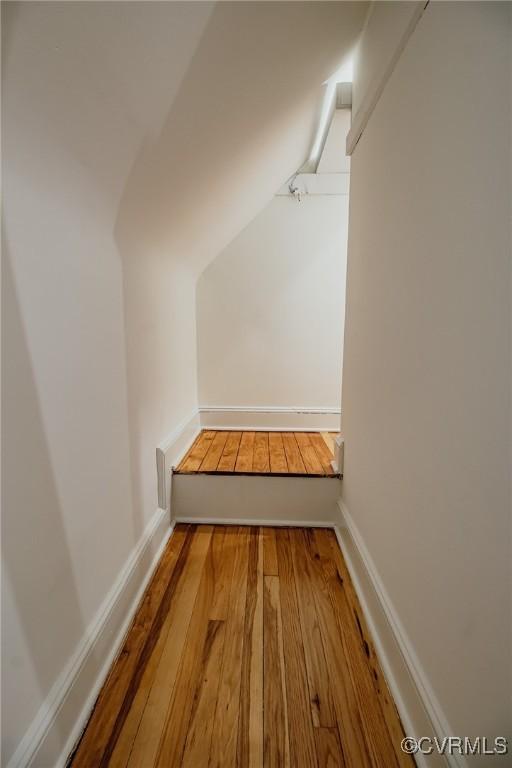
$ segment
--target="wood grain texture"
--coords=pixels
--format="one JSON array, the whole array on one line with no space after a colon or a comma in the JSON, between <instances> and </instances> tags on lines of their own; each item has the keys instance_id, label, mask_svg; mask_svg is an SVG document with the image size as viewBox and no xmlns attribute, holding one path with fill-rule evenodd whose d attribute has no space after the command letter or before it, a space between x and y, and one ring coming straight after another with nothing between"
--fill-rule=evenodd
<instances>
[{"instance_id":1,"label":"wood grain texture","mask_svg":"<svg viewBox=\"0 0 512 768\"><path fill-rule=\"evenodd\" d=\"M238 454L235 466L235 472L252 472L253 468L255 433L253 432L243 432L238 452Z\"/></svg>"},{"instance_id":2,"label":"wood grain texture","mask_svg":"<svg viewBox=\"0 0 512 768\"><path fill-rule=\"evenodd\" d=\"M209 609L214 591L213 566L210 546L205 562L187 634L187 638L182 653L180 663L171 698L168 704L164 727L161 734L154 765L158 768L165 768L181 764L190 721L193 715L197 691L200 686L203 669L208 663L207 653L213 649L212 624L208 617Z\"/></svg>"},{"instance_id":3,"label":"wood grain texture","mask_svg":"<svg viewBox=\"0 0 512 768\"><path fill-rule=\"evenodd\" d=\"M345 563L333 532L318 530L313 533L322 566L331 602L333 613L336 618L356 697L361 715L361 721L373 766L385 766L410 765L409 758L401 751L400 744L403 734L396 710L381 671L370 635Z\"/></svg>"},{"instance_id":4,"label":"wood grain texture","mask_svg":"<svg viewBox=\"0 0 512 768\"><path fill-rule=\"evenodd\" d=\"M290 754L285 669L282 621L279 590L279 579L275 576L264 576L264 583L264 742L264 768L290 767Z\"/></svg>"},{"instance_id":5,"label":"wood grain texture","mask_svg":"<svg viewBox=\"0 0 512 768\"><path fill-rule=\"evenodd\" d=\"M289 534L289 530L283 528L276 532L277 548L279 563L280 600L281 606L283 634L283 642L285 650L287 702L287 715L289 731L291 762L293 766L317 766L317 761L306 669L300 621Z\"/></svg>"},{"instance_id":6,"label":"wood grain texture","mask_svg":"<svg viewBox=\"0 0 512 768\"><path fill-rule=\"evenodd\" d=\"M237 545L237 537L234 533L232 528L219 526L214 531L211 544L212 550L212 565L215 582L215 588L211 606L209 612L209 619L227 620L230 588L231 583L233 564L233 553L234 549Z\"/></svg>"},{"instance_id":7,"label":"wood grain texture","mask_svg":"<svg viewBox=\"0 0 512 768\"><path fill-rule=\"evenodd\" d=\"M216 432L212 441L211 442L207 452L200 466L199 471L204 472L212 472L216 471L226 443L228 435L228 432Z\"/></svg>"},{"instance_id":8,"label":"wood grain texture","mask_svg":"<svg viewBox=\"0 0 512 768\"><path fill-rule=\"evenodd\" d=\"M166 617L165 622L154 650L144 671L139 685L125 721L113 750L109 763L109 768L126 768L133 751L133 747L144 714L146 709L150 692L154 683L161 658L166 646L173 617L183 589L184 583L183 577L178 583L173 604ZM190 570L187 563L187 584L190 579ZM192 541L191 552L194 546Z\"/></svg>"},{"instance_id":9,"label":"wood grain texture","mask_svg":"<svg viewBox=\"0 0 512 768\"><path fill-rule=\"evenodd\" d=\"M343 584L338 577L338 572L333 562L329 541L322 531L318 531L317 541L332 607L342 641L343 649L352 682L359 711L361 715L361 722L366 744L371 757L371 764L383 768L398 765L389 734L378 699L373 688L372 673L368 662L369 650L364 641L360 632L353 629L353 618L347 599Z\"/></svg>"},{"instance_id":10,"label":"wood grain texture","mask_svg":"<svg viewBox=\"0 0 512 768\"><path fill-rule=\"evenodd\" d=\"M278 567L276 542L275 529L270 527L265 527L263 530L263 538L264 576L278 576Z\"/></svg>"},{"instance_id":11,"label":"wood grain texture","mask_svg":"<svg viewBox=\"0 0 512 768\"><path fill-rule=\"evenodd\" d=\"M187 734L182 763L185 768L196 768L201 765L207 766L213 732L215 707L220 679L219 670L223 651L225 631L225 621L219 620L208 620L206 636L201 663L201 673L197 681L190 718L188 723Z\"/></svg>"},{"instance_id":12,"label":"wood grain texture","mask_svg":"<svg viewBox=\"0 0 512 768\"><path fill-rule=\"evenodd\" d=\"M288 469L290 473L302 474L306 474L306 469L300 453L298 445L294 433L288 432L284 432L282 435L283 442L287 463Z\"/></svg>"},{"instance_id":13,"label":"wood grain texture","mask_svg":"<svg viewBox=\"0 0 512 768\"><path fill-rule=\"evenodd\" d=\"M337 728L330 728L320 727L315 730L315 737L319 768L344 768L345 764L343 753L340 742Z\"/></svg>"},{"instance_id":14,"label":"wood grain texture","mask_svg":"<svg viewBox=\"0 0 512 768\"><path fill-rule=\"evenodd\" d=\"M236 765L243 649L249 560L249 545L251 534L250 529L241 527L238 531L238 544L234 552L234 561L224 645L224 650L220 672L220 682L215 713L214 730L216 737L212 743L209 765L213 768L228 768Z\"/></svg>"},{"instance_id":15,"label":"wood grain texture","mask_svg":"<svg viewBox=\"0 0 512 768\"><path fill-rule=\"evenodd\" d=\"M288 467L283 442L282 434L277 432L269 433L269 448L271 473L288 473Z\"/></svg>"},{"instance_id":16,"label":"wood grain texture","mask_svg":"<svg viewBox=\"0 0 512 768\"><path fill-rule=\"evenodd\" d=\"M256 432L255 435L254 451L253 472L264 474L270 472L269 440L269 436L267 432Z\"/></svg>"},{"instance_id":17,"label":"wood grain texture","mask_svg":"<svg viewBox=\"0 0 512 768\"><path fill-rule=\"evenodd\" d=\"M147 764L155 764L161 734L164 726L186 640L195 601L211 542L212 530L210 526L200 526L194 536L190 546L189 554L182 578L178 583L174 599L169 614L170 628L153 679L150 683L146 702L128 762L129 768L143 768Z\"/></svg>"},{"instance_id":18,"label":"wood grain texture","mask_svg":"<svg viewBox=\"0 0 512 768\"><path fill-rule=\"evenodd\" d=\"M166 549L136 615L123 647L100 694L73 762L75 768L107 765L124 724L147 665L158 639L170 603L174 598L175 587L184 569L193 534L193 527L180 527L174 534L169 545Z\"/></svg>"},{"instance_id":19,"label":"wood grain texture","mask_svg":"<svg viewBox=\"0 0 512 768\"><path fill-rule=\"evenodd\" d=\"M223 452L218 464L217 471L222 472L232 472L234 471L242 434L240 431L227 432L227 438Z\"/></svg>"},{"instance_id":20,"label":"wood grain texture","mask_svg":"<svg viewBox=\"0 0 512 768\"><path fill-rule=\"evenodd\" d=\"M313 475L324 475L325 473L320 459L310 439L311 433L295 433L295 436L307 473Z\"/></svg>"},{"instance_id":21,"label":"wood grain texture","mask_svg":"<svg viewBox=\"0 0 512 768\"><path fill-rule=\"evenodd\" d=\"M262 768L263 764L263 545L262 534L258 528L253 528L250 535L247 585L241 678L238 733L237 765L249 768Z\"/></svg>"},{"instance_id":22,"label":"wood grain texture","mask_svg":"<svg viewBox=\"0 0 512 768\"><path fill-rule=\"evenodd\" d=\"M289 533L294 573L303 641L312 718L315 725L330 728L336 725L333 702L330 689L329 674L326 662L316 609L315 591L308 573L308 555L302 530L298 529L291 529Z\"/></svg>"},{"instance_id":23,"label":"wood grain texture","mask_svg":"<svg viewBox=\"0 0 512 768\"><path fill-rule=\"evenodd\" d=\"M309 433L308 436L311 443L314 448L323 468L325 474L330 475L334 474L331 464L333 456L321 434L317 433Z\"/></svg>"},{"instance_id":24,"label":"wood grain texture","mask_svg":"<svg viewBox=\"0 0 512 768\"><path fill-rule=\"evenodd\" d=\"M330 549L323 548L324 566L328 564L332 556L332 565L337 571L336 579L343 587L350 610L350 620L357 628L357 636L367 664L370 670L370 675L393 746L398 764L405 767L410 765L410 759L401 749L400 745L403 737L403 731L393 698L383 674L372 639L344 559L333 531L325 531L321 536L330 543Z\"/></svg>"},{"instance_id":25,"label":"wood grain texture","mask_svg":"<svg viewBox=\"0 0 512 768\"><path fill-rule=\"evenodd\" d=\"M183 460L180 465L181 471L188 472L198 471L206 455L215 436L216 432L207 430L208 431L202 431L195 441Z\"/></svg>"},{"instance_id":26,"label":"wood grain texture","mask_svg":"<svg viewBox=\"0 0 512 768\"><path fill-rule=\"evenodd\" d=\"M333 612L328 588L315 538L316 531L310 530L303 531L309 550L309 556L306 560L309 578L314 585L317 613L326 659L329 669L331 688L337 723L346 763L350 768L365 768L371 765L370 757L364 735L359 707L355 693L347 659L342 651L342 642L336 618Z\"/></svg>"},{"instance_id":27,"label":"wood grain texture","mask_svg":"<svg viewBox=\"0 0 512 768\"><path fill-rule=\"evenodd\" d=\"M177 525L138 610L132 628L100 694L92 716L70 765L75 767L162 768L185 766L189 768L278 768L317 768L413 767L413 760L400 752L402 729L334 532L322 529L302 529Z\"/></svg>"},{"instance_id":28,"label":"wood grain texture","mask_svg":"<svg viewBox=\"0 0 512 768\"><path fill-rule=\"evenodd\" d=\"M331 463L334 457L325 436L330 433L309 433L250 431L245 432L224 430L220 431L207 430L202 432L175 471L179 473L230 473L294 475L334 476Z\"/></svg>"},{"instance_id":29,"label":"wood grain texture","mask_svg":"<svg viewBox=\"0 0 512 768\"><path fill-rule=\"evenodd\" d=\"M332 455L333 453L334 455L334 440L338 433L322 432L321 435Z\"/></svg>"}]
</instances>

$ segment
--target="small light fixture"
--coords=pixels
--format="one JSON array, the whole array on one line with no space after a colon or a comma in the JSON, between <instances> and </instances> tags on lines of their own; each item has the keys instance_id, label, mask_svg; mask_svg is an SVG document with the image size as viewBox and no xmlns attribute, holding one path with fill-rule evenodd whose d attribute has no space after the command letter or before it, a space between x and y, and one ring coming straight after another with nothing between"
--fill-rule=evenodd
<instances>
[{"instance_id":1,"label":"small light fixture","mask_svg":"<svg viewBox=\"0 0 512 768\"><path fill-rule=\"evenodd\" d=\"M296 174L292 179L288 186L289 191L295 198L299 202L301 202L303 197L306 191L301 189L294 183L297 176Z\"/></svg>"}]
</instances>

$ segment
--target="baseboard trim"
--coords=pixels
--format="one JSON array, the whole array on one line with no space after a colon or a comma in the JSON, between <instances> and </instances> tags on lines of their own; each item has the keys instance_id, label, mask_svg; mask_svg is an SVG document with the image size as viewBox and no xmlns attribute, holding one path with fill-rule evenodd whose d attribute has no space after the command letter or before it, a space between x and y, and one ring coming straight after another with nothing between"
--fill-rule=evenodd
<instances>
[{"instance_id":1,"label":"baseboard trim","mask_svg":"<svg viewBox=\"0 0 512 768\"><path fill-rule=\"evenodd\" d=\"M157 509L97 613L85 632L81 642L54 684L25 735L7 764L7 768L24 768L50 765L56 768L64 768L71 752L86 724L98 695L114 660L118 653L146 588L174 527L170 525L167 510Z\"/></svg>"},{"instance_id":2,"label":"baseboard trim","mask_svg":"<svg viewBox=\"0 0 512 768\"><path fill-rule=\"evenodd\" d=\"M211 429L234 429L238 430L259 429L270 431L292 430L297 431L340 431L341 409L334 407L323 408L300 406L286 407L263 406L259 407L245 406L200 406L199 410L201 427Z\"/></svg>"},{"instance_id":3,"label":"baseboard trim","mask_svg":"<svg viewBox=\"0 0 512 768\"><path fill-rule=\"evenodd\" d=\"M417 738L424 736L441 739L457 733L450 726L429 682L364 542L363 538L343 501L338 500L339 520L334 529L371 633L384 673L403 723L407 735ZM453 768L467 768L468 762L462 755L423 755L419 753L414 757L419 768L446 766Z\"/></svg>"},{"instance_id":4,"label":"baseboard trim","mask_svg":"<svg viewBox=\"0 0 512 768\"><path fill-rule=\"evenodd\" d=\"M165 509L170 513L171 486L171 473L172 467L177 465L185 454L201 430L201 424L199 410L195 408L192 413L177 426L156 448L157 481L158 485L158 503L160 508Z\"/></svg>"},{"instance_id":5,"label":"baseboard trim","mask_svg":"<svg viewBox=\"0 0 512 768\"><path fill-rule=\"evenodd\" d=\"M174 522L185 524L244 526L277 527L308 527L327 528L332 529L333 525L332 521L275 520L255 518L253 519L239 518L229 518L213 517L207 518L185 517L180 517Z\"/></svg>"}]
</instances>

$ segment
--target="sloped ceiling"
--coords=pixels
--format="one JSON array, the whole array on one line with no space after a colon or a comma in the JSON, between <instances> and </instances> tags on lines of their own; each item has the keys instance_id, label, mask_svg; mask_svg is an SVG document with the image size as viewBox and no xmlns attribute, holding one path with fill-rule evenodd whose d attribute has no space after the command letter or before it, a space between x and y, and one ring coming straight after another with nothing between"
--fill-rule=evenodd
<instances>
[{"instance_id":1,"label":"sloped ceiling","mask_svg":"<svg viewBox=\"0 0 512 768\"><path fill-rule=\"evenodd\" d=\"M323 94L323 82L338 68L353 46L366 10L366 4L327 2L298 3L222 2L210 10L201 38L172 102L158 139L142 147L127 181L119 212L119 235L131 242L142 234L145 246L186 262L198 273L260 211L283 182L304 162L309 150ZM169 8L171 14L180 13L175 7Z\"/></svg>"},{"instance_id":2,"label":"sloped ceiling","mask_svg":"<svg viewBox=\"0 0 512 768\"><path fill-rule=\"evenodd\" d=\"M354 44L367 9L367 2L123 2L89 3L48 2L4 4L4 76L22 66L23 89L4 97L15 101L20 132L29 121L33 131L34 105L43 131L50 131L89 171L105 202L105 213L112 217L120 247L139 242L141 259L145 248L185 261L198 272L251 220L306 157L319 113L324 81L338 68ZM11 45L17 56L10 57Z\"/></svg>"}]
</instances>

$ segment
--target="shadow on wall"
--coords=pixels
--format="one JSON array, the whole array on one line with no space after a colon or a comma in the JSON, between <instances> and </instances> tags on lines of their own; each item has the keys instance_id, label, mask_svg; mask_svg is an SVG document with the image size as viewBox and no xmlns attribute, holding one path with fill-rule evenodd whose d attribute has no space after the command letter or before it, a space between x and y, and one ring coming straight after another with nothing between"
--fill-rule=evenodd
<instances>
[{"instance_id":1,"label":"shadow on wall","mask_svg":"<svg viewBox=\"0 0 512 768\"><path fill-rule=\"evenodd\" d=\"M10 434L10 439L2 444L2 618L4 637L2 648L2 697L3 733L18 737L14 742L2 740L2 762L4 766L23 735L19 730L36 704L42 700L62 669L63 659L69 658L84 634L84 626L60 502L42 417L11 266L8 244L3 239L2 302L2 344L4 363L2 373L2 394L3 434ZM23 659L28 655L32 669L26 670ZM40 631L47 626L55 627L53 632ZM24 482L28 472L31 481ZM33 689L37 680L40 689Z\"/></svg>"}]
</instances>

